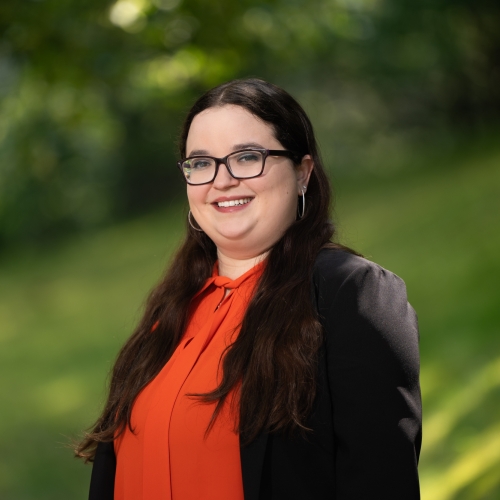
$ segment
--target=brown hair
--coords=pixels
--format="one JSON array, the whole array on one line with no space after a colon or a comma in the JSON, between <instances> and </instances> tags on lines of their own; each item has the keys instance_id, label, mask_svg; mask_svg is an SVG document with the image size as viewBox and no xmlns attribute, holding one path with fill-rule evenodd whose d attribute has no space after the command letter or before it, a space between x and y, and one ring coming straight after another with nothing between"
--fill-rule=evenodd
<instances>
[{"instance_id":1,"label":"brown hair","mask_svg":"<svg viewBox=\"0 0 500 500\"><path fill-rule=\"evenodd\" d=\"M198 395L204 402L214 404L213 422L233 388L240 387L238 430L244 442L252 441L263 429L287 432L305 428L305 420L314 402L317 373L317 353L322 340L322 331L311 296L311 279L314 262L319 250L326 245L345 248L330 242L336 231L329 217L330 203L330 185L321 161L311 123L301 106L283 89L259 79L246 79L228 82L209 91L197 100L187 115L180 137L180 155L184 158L187 137L193 117L207 108L226 105L241 106L273 127L275 135L284 148L296 152L299 158L311 154L314 164L307 192L307 202L304 216L292 224L269 252L267 264L245 315L236 341L223 354L221 384L208 394ZM108 399L102 414L91 431L77 448L76 455L92 461L98 441L110 441L129 425L133 404L140 391L155 377L168 360L181 340L187 324L190 301L211 274L217 255L215 245L205 233L196 231L187 224L187 235L163 279L150 294L143 316L135 331L122 348L113 369Z\"/></svg>"}]
</instances>

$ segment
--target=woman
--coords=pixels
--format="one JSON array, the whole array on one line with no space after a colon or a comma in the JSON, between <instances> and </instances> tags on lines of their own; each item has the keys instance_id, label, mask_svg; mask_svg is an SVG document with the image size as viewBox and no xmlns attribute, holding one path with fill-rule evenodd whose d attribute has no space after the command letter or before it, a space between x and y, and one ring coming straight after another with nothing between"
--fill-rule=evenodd
<instances>
[{"instance_id":1,"label":"woman","mask_svg":"<svg viewBox=\"0 0 500 500\"><path fill-rule=\"evenodd\" d=\"M180 142L180 168L186 181L189 204L187 235L163 281L151 293L141 323L120 352L113 371L109 398L100 419L77 451L79 455L94 461L90 498L97 499L332 499L418 499L419 493L417 466L421 434L421 410L418 377L418 335L415 312L408 304L404 283L396 276L332 241L336 231L329 219L330 190L309 119L298 103L282 89L258 79L236 80L210 90L196 102L186 118Z\"/></svg>"}]
</instances>

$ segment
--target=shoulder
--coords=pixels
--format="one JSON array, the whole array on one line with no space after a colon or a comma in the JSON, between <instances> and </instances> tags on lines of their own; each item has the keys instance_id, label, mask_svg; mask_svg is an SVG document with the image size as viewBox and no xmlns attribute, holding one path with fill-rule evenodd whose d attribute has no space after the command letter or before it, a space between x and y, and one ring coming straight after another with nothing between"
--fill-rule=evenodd
<instances>
[{"instance_id":1,"label":"shoulder","mask_svg":"<svg viewBox=\"0 0 500 500\"><path fill-rule=\"evenodd\" d=\"M398 276L377 264L364 258L340 249L323 249L317 256L313 270L313 283L317 304L319 309L329 308L335 302L349 295L360 298L368 296L377 297L391 295L398 296L406 302L406 288L404 282Z\"/></svg>"},{"instance_id":2,"label":"shoulder","mask_svg":"<svg viewBox=\"0 0 500 500\"><path fill-rule=\"evenodd\" d=\"M320 284L329 281L337 281L341 282L354 272L364 269L368 269L374 267L379 267L378 265L364 258L344 250L331 248L321 249L315 261L313 271L313 278L316 284Z\"/></svg>"},{"instance_id":3,"label":"shoulder","mask_svg":"<svg viewBox=\"0 0 500 500\"><path fill-rule=\"evenodd\" d=\"M417 366L418 352L418 326L415 312L407 300L406 286L398 276L375 263L345 251L328 249L320 252L315 264L313 276L314 293L320 320L326 332L327 344L334 345L337 352L353 351L358 358L364 350L370 358L374 353L385 354L378 359L399 358L398 365Z\"/></svg>"}]
</instances>

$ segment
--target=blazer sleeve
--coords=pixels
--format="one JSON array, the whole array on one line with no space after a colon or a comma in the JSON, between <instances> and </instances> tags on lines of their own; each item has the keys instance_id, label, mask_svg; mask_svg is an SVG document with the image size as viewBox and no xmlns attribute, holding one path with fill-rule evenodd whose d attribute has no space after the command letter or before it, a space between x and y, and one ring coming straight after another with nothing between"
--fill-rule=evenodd
<instances>
[{"instance_id":1,"label":"blazer sleeve","mask_svg":"<svg viewBox=\"0 0 500 500\"><path fill-rule=\"evenodd\" d=\"M319 286L318 309L326 334L327 372L333 407L337 496L339 500L356 499L412 500L420 498L417 466L421 441L421 401L419 383L418 331L416 314L407 301L406 289L402 280L392 273L365 259L352 256L339 266L323 269ZM337 282L330 287L332 280Z\"/></svg>"}]
</instances>

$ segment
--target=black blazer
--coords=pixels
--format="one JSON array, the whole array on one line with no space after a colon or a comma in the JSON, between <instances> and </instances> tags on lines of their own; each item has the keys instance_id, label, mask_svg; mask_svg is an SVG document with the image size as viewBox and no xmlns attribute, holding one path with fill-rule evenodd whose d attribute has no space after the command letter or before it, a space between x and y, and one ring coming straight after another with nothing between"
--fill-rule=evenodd
<instances>
[{"instance_id":1,"label":"black blazer","mask_svg":"<svg viewBox=\"0 0 500 500\"><path fill-rule=\"evenodd\" d=\"M371 262L343 251L323 249L316 260L313 275L313 295L325 334L325 340L319 355L319 381L315 407L306 425L313 430L305 435L288 436L278 433L263 433L246 447L240 447L245 500L375 500L416 500L420 498L417 466L421 441L421 404L419 382L418 330L415 312L407 302L405 285L399 277ZM89 500L112 500L116 462L112 443L99 443L92 472Z\"/></svg>"}]
</instances>

